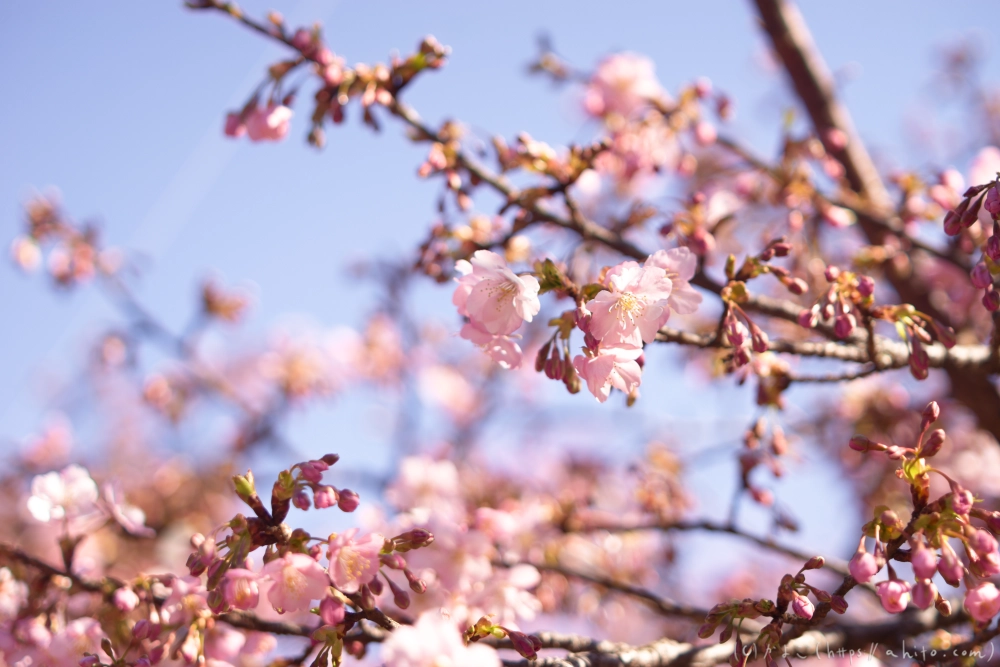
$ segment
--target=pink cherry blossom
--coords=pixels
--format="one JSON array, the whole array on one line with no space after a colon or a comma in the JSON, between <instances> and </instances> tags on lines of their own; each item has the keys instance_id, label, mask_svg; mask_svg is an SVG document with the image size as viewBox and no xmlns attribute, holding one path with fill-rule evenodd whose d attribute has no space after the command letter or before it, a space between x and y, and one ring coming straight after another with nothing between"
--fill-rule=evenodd
<instances>
[{"instance_id":1,"label":"pink cherry blossom","mask_svg":"<svg viewBox=\"0 0 1000 667\"><path fill-rule=\"evenodd\" d=\"M938 562L938 559L935 551L927 547L922 540L916 541L912 550L911 563L916 577L920 579L930 579L936 574Z\"/></svg>"},{"instance_id":2,"label":"pink cherry blossom","mask_svg":"<svg viewBox=\"0 0 1000 667\"><path fill-rule=\"evenodd\" d=\"M585 355L577 355L572 362L580 377L586 381L589 391L602 403L606 401L613 387L627 394L639 386L641 379L641 369L636 361L643 351L639 348L611 348L599 350L597 356Z\"/></svg>"},{"instance_id":3,"label":"pink cherry blossom","mask_svg":"<svg viewBox=\"0 0 1000 667\"><path fill-rule=\"evenodd\" d=\"M523 354L521 348L511 337L504 335L492 335L481 330L471 323L466 323L460 331L460 337L470 341L483 349L495 363L505 369L515 369L520 367L523 359Z\"/></svg>"},{"instance_id":4,"label":"pink cherry blossom","mask_svg":"<svg viewBox=\"0 0 1000 667\"><path fill-rule=\"evenodd\" d=\"M171 593L163 605L161 613L162 620L166 623L175 624L187 623L199 616L208 609L207 592L199 577L187 576L185 577L175 577L170 584Z\"/></svg>"},{"instance_id":5,"label":"pink cherry blossom","mask_svg":"<svg viewBox=\"0 0 1000 667\"><path fill-rule=\"evenodd\" d=\"M612 268L606 275L605 284L608 288L586 304L592 315L590 331L605 347L641 347L643 342L649 343L654 340L659 329L669 317L669 298L672 288L672 284L664 269L656 266L641 267L635 262L629 261Z\"/></svg>"},{"instance_id":6,"label":"pink cherry blossom","mask_svg":"<svg viewBox=\"0 0 1000 667\"><path fill-rule=\"evenodd\" d=\"M268 592L268 599L278 613L308 609L310 601L323 598L330 583L326 570L315 560L309 556L299 553L288 553L284 557L267 563L261 571L261 577L269 578L273 583Z\"/></svg>"},{"instance_id":7,"label":"pink cherry blossom","mask_svg":"<svg viewBox=\"0 0 1000 667\"><path fill-rule=\"evenodd\" d=\"M459 630L451 620L443 618L439 612L429 611L421 614L413 626L402 626L389 635L382 647L382 657L386 667L500 667L501 662L495 650L482 644L466 645Z\"/></svg>"},{"instance_id":8,"label":"pink cherry blossom","mask_svg":"<svg viewBox=\"0 0 1000 667\"><path fill-rule=\"evenodd\" d=\"M540 309L540 303L538 298L539 284L536 278L530 275L518 276L511 271L502 257L490 251L478 250L469 261L460 260L456 265L456 270L462 274L453 297L453 302L461 315L469 317L473 325L482 332L494 335L507 335L513 333L525 321L530 322Z\"/></svg>"},{"instance_id":9,"label":"pink cherry blossom","mask_svg":"<svg viewBox=\"0 0 1000 667\"><path fill-rule=\"evenodd\" d=\"M900 613L905 610L910 598L910 586L908 582L896 579L880 582L876 585L876 589L883 607L888 613Z\"/></svg>"},{"instance_id":10,"label":"pink cherry blossom","mask_svg":"<svg viewBox=\"0 0 1000 667\"><path fill-rule=\"evenodd\" d=\"M56 665L76 665L84 653L99 653L101 640L105 636L99 622L92 618L84 617L69 621L62 630L54 634L48 647L49 654Z\"/></svg>"},{"instance_id":11,"label":"pink cherry blossom","mask_svg":"<svg viewBox=\"0 0 1000 667\"><path fill-rule=\"evenodd\" d=\"M222 589L223 597L227 604L239 610L251 610L256 608L259 602L259 596L258 575L250 570L239 568L232 568L227 571L223 580Z\"/></svg>"},{"instance_id":12,"label":"pink cherry blossom","mask_svg":"<svg viewBox=\"0 0 1000 667\"><path fill-rule=\"evenodd\" d=\"M139 508L129 504L125 501L123 492L119 486L106 483L103 488L103 496L102 508L129 534L140 537L155 537L155 531L145 525L145 513Z\"/></svg>"},{"instance_id":13,"label":"pink cherry blossom","mask_svg":"<svg viewBox=\"0 0 1000 667\"><path fill-rule=\"evenodd\" d=\"M116 607L121 611L126 613L135 609L139 605L140 600L137 594L129 587L122 587L115 591L113 597L113 601Z\"/></svg>"},{"instance_id":14,"label":"pink cherry blossom","mask_svg":"<svg viewBox=\"0 0 1000 667\"><path fill-rule=\"evenodd\" d=\"M584 106L587 112L595 116L603 116L614 113L628 118L644 107L648 107L651 101L664 98L665 94L655 75L654 63L647 58L633 53L619 53L607 57L598 65L585 91Z\"/></svg>"},{"instance_id":15,"label":"pink cherry blossom","mask_svg":"<svg viewBox=\"0 0 1000 667\"><path fill-rule=\"evenodd\" d=\"M988 623L1000 610L1000 592L993 583L985 582L967 591L964 602L965 609L974 620L980 623Z\"/></svg>"},{"instance_id":16,"label":"pink cherry blossom","mask_svg":"<svg viewBox=\"0 0 1000 667\"><path fill-rule=\"evenodd\" d=\"M702 295L693 288L689 282L693 277L697 269L698 258L687 246L673 249L656 251L645 261L644 266L652 266L664 269L672 285L670 295L668 299L670 310L679 314L690 314L695 312L702 301Z\"/></svg>"},{"instance_id":17,"label":"pink cherry blossom","mask_svg":"<svg viewBox=\"0 0 1000 667\"><path fill-rule=\"evenodd\" d=\"M969 184L973 186L985 184L992 181L997 178L997 173L1000 172L1000 149L994 146L986 146L979 151L974 158L969 170L968 178Z\"/></svg>"},{"instance_id":18,"label":"pink cherry blossom","mask_svg":"<svg viewBox=\"0 0 1000 667\"><path fill-rule=\"evenodd\" d=\"M15 578L8 568L2 567L0 571L0 622L15 618L21 606L27 601L28 589L25 583Z\"/></svg>"},{"instance_id":19,"label":"pink cherry blossom","mask_svg":"<svg viewBox=\"0 0 1000 667\"><path fill-rule=\"evenodd\" d=\"M796 595L792 602L792 611L798 616L805 619L811 619L814 613L815 609L814 605L809 598L801 595Z\"/></svg>"},{"instance_id":20,"label":"pink cherry blossom","mask_svg":"<svg viewBox=\"0 0 1000 667\"><path fill-rule=\"evenodd\" d=\"M367 583L377 576L379 569L379 554L386 541L382 535L375 533L370 534L359 540L354 539L358 532L358 528L352 528L334 537L330 544L329 556L330 564L330 575L336 587L347 594L357 592L362 585Z\"/></svg>"},{"instance_id":21,"label":"pink cherry blossom","mask_svg":"<svg viewBox=\"0 0 1000 667\"><path fill-rule=\"evenodd\" d=\"M247 115L245 122L246 131L251 141L278 141L284 139L288 133L293 112L288 106L271 103L264 107L255 107Z\"/></svg>"},{"instance_id":22,"label":"pink cherry blossom","mask_svg":"<svg viewBox=\"0 0 1000 667\"><path fill-rule=\"evenodd\" d=\"M30 497L27 502L28 509L35 519L43 522L80 519L97 514L98 487L86 469L73 463L59 472L51 472L37 476L32 480Z\"/></svg>"},{"instance_id":23,"label":"pink cherry blossom","mask_svg":"<svg viewBox=\"0 0 1000 667\"><path fill-rule=\"evenodd\" d=\"M912 600L915 606L921 609L928 609L934 604L937 594L936 586L928 579L924 579L917 582L912 591Z\"/></svg>"}]
</instances>

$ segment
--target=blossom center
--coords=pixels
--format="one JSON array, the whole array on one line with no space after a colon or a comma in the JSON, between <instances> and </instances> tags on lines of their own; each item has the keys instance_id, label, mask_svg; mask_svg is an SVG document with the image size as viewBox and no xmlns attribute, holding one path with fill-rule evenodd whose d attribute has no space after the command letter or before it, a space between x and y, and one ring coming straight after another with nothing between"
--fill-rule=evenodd
<instances>
[{"instance_id":1,"label":"blossom center","mask_svg":"<svg viewBox=\"0 0 1000 667\"><path fill-rule=\"evenodd\" d=\"M636 318L641 315L643 309L644 303L641 298L630 292L622 292L614 307L618 312L618 318L620 322L624 323L627 318L630 322L634 322Z\"/></svg>"}]
</instances>

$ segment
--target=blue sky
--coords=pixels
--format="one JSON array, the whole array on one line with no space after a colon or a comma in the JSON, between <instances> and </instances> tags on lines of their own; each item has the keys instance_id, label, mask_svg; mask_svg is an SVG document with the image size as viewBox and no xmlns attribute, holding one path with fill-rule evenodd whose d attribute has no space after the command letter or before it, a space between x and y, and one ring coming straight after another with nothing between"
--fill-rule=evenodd
<instances>
[{"instance_id":1,"label":"blue sky","mask_svg":"<svg viewBox=\"0 0 1000 667\"><path fill-rule=\"evenodd\" d=\"M433 220L438 187L414 177L424 152L403 138L399 127L388 122L380 136L360 127L353 113L347 126L329 131L327 148L319 153L305 145L307 107L303 99L289 140L273 146L229 141L220 135L225 111L240 106L279 50L220 15L187 11L177 2L141 3L121 0L87 3L65 1L0 4L0 86L7 100L0 129L0 245L5 245L21 229L20 206L33 187L58 186L71 215L99 220L107 241L142 254L145 273L137 284L140 297L176 329L187 320L200 280L211 270L233 283L252 281L258 302L248 328L259 333L287 314L304 315L324 325L358 323L372 307L371 292L343 272L348 262L380 253L397 256L410 250ZM454 49L447 67L420 80L406 98L431 122L454 116L478 130L510 136L523 130L554 145L586 137L588 131L570 95L524 74L539 32L548 32L561 56L584 69L612 50L632 50L653 57L661 81L671 90L702 75L736 99L737 118L731 129L768 154L776 142L780 114L791 102L780 78L771 70L748 3L718 1L617 3L545 2L480 2L388 3L306 0L243 5L259 17L269 8L281 10L292 25L322 20L330 46L350 62L384 60L392 49L407 53L429 32ZM939 158L907 147L907 120L921 115L936 48L962 38L990 42L980 27L998 25L1000 6L995 2L811 1L802 3L803 12L838 79L862 135L891 163L927 166ZM0 261L0 312L8 314L0 335L0 435L22 437L37 427L52 380L72 375L88 337L115 316L91 289L56 295L39 276L27 278ZM665 381L659 389L673 407L657 417L712 444L737 435L753 411L749 392L683 393ZM335 417L299 419L292 431L301 440L325 441ZM709 418L719 413L717 401L733 399L732 419L695 424L680 415ZM989 51L986 72L993 81L1000 79L1000 51ZM440 289L428 307L448 314L449 291Z\"/></svg>"}]
</instances>

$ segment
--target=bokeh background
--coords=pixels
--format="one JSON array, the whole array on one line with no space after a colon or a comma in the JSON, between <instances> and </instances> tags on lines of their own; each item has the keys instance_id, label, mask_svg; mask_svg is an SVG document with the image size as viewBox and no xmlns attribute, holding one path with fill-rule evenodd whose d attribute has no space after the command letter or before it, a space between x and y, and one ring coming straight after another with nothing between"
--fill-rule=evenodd
<instances>
[{"instance_id":1,"label":"bokeh background","mask_svg":"<svg viewBox=\"0 0 1000 667\"><path fill-rule=\"evenodd\" d=\"M0 4L0 86L6 99L0 133L0 239L12 239L21 229L21 206L34 190L56 186L68 211L78 218L98 220L106 241L141 257L135 292L169 325L178 330L189 320L202 278L213 274L252 290L256 304L237 338L267 337L277 324L306 321L323 328L360 324L376 305L377 290L347 269L365 259L407 257L434 220L439 188L414 176L426 149L411 145L391 121L379 135L359 128L356 112L345 127L331 130L322 152L305 145L307 106L301 103L290 138L278 144L255 145L222 137L224 112L240 107L280 50L218 14L189 12L177 2L140 3L109 0L100 3L50 2ZM780 136L781 116L794 103L758 32L749 2L631 2L383 3L309 0L243 4L255 16L277 8L292 26L322 21L329 45L350 63L384 60L394 48L405 54L429 33L454 50L446 68L422 78L405 97L431 122L456 117L484 136L524 132L555 145L589 138L593 130L579 110L577 93L526 74L539 35L548 34L557 52L580 69L590 69L604 54L623 49L649 55L668 91L705 75L735 100L736 118L725 131L742 137L762 154L773 154ZM945 49L960 44L981 46L983 74L993 80L1000 78L1000 53L989 30L1000 22L1000 5L994 2L803 2L801 7L859 128L882 165L927 168L955 165L964 170L978 144L948 127L963 122L964 100L942 100L937 78ZM60 293L38 277L24 276L8 262L0 264L0 428L4 447L14 447L65 401L92 338L118 319L117 311L89 286ZM552 444L630 456L653 437L679 442L694 461L690 479L703 515L724 516L735 473L734 457L700 455L738 447L740 434L757 413L752 391L736 389L730 379L709 386L700 372L671 362L672 351L657 350L664 367L643 379L644 400L628 416L637 427L625 435L614 428L623 408L609 405L596 429L554 434ZM392 452L386 407L367 396L292 415L284 430L309 456L337 450L355 468L386 469ZM842 510L850 505L820 452L802 447L794 476L773 485L780 501L794 507L805 496L825 501L801 510L804 531L790 541L847 556L857 519ZM450 289L427 282L414 296L420 311L460 327L450 304ZM590 396L565 397L551 387L557 409L595 412ZM809 391L792 390L787 419L808 419ZM497 440L498 458L517 441ZM751 507L747 520L764 524Z\"/></svg>"}]
</instances>

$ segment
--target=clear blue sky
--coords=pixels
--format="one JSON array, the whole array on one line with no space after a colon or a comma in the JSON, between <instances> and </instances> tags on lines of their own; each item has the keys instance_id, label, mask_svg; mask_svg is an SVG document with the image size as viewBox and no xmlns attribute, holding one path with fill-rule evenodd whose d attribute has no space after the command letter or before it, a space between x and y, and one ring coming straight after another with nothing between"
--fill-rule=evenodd
<instances>
[{"instance_id":1,"label":"clear blue sky","mask_svg":"<svg viewBox=\"0 0 1000 667\"><path fill-rule=\"evenodd\" d=\"M224 112L240 105L278 50L221 15L184 10L181 2L63 2L17 2L0 4L0 86L6 100L0 130L0 243L4 247L21 228L20 206L32 187L58 186L72 215L99 219L109 242L146 253L148 271L139 284L141 297L176 328L186 321L201 277L213 269L232 282L254 281L259 301L249 326L260 333L284 313L305 314L322 324L357 323L370 307L370 293L343 274L347 261L377 253L406 253L431 223L438 187L414 178L424 152L411 146L391 122L380 136L360 128L353 113L348 127L329 131L327 149L318 153L305 145L307 106L301 103L290 139L278 145L250 145L221 137ZM392 49L408 52L429 32L454 49L447 67L422 79L406 98L432 121L454 116L474 127L511 136L522 129L555 145L581 136L582 125L569 96L524 73L539 31L549 32L559 53L584 69L609 52L623 48L649 55L668 90L704 74L735 98L738 111L734 131L748 135L761 152L773 147L780 112L789 102L780 79L763 67L765 50L747 1L632 2L612 4L604 2L483 2L384 3L311 0L265 3L254 1L244 7L259 16L273 6L293 24L322 20L331 47L350 62L384 60ZM973 34L989 44L980 27L1000 25L1000 5L995 2L804 1L804 12L832 68L843 76L843 92L861 132L881 154L926 165L929 159L906 148L905 121L917 111L939 46ZM0 261L0 369L0 435L20 437L37 428L47 378L72 376L88 336L113 316L91 289L58 296L38 277L26 278ZM664 381L658 390L671 401L656 419L717 413L714 400L739 396L729 409L737 421L696 430L708 445L738 433L752 411L750 392L683 395ZM299 440L327 442L332 421L317 418L292 425ZM1000 80L1000 52L988 52L987 73ZM442 313L447 313L448 291L438 293Z\"/></svg>"}]
</instances>

